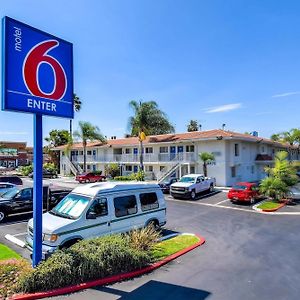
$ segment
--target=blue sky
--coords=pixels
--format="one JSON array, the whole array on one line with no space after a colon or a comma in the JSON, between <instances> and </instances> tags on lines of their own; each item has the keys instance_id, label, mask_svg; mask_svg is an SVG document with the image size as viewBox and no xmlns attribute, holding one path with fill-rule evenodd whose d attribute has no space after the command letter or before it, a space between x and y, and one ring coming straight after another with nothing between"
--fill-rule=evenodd
<instances>
[{"instance_id":1,"label":"blue sky","mask_svg":"<svg viewBox=\"0 0 300 300\"><path fill-rule=\"evenodd\" d=\"M86 120L98 126L104 135L122 137L127 130L127 121L131 112L128 105L130 100L155 100L166 113L178 132L184 132L189 119L197 119L202 125L203 130L218 128L225 122L227 129L241 132L257 130L261 136L269 137L272 133L299 127L300 81L300 62L299 58L300 42L300 1L222 0L196 1L158 0L124 0L46 1L2 0L0 8L0 17L6 15L67 40L74 44L74 61L75 91L83 101L82 111L75 116L74 125L75 130L79 120ZM33 115L5 112L0 111L0 140L27 141L31 146L33 139ZM49 117L44 117L44 136L52 129L69 129L69 120Z\"/></svg>"}]
</instances>

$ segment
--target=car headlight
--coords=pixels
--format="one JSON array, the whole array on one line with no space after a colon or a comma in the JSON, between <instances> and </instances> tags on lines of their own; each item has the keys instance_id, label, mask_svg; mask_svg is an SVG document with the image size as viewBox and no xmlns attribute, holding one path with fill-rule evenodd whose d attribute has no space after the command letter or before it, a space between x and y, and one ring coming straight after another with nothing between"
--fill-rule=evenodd
<instances>
[{"instance_id":1,"label":"car headlight","mask_svg":"<svg viewBox=\"0 0 300 300\"><path fill-rule=\"evenodd\" d=\"M58 239L58 235L56 234L44 234L43 239L43 241L54 242Z\"/></svg>"}]
</instances>

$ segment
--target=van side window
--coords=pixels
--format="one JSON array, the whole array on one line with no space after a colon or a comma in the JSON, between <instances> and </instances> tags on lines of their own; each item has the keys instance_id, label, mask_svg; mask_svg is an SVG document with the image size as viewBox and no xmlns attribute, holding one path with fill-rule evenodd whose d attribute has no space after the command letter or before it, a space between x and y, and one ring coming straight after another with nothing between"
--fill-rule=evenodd
<instances>
[{"instance_id":1,"label":"van side window","mask_svg":"<svg viewBox=\"0 0 300 300\"><path fill-rule=\"evenodd\" d=\"M115 212L116 217L120 217L128 215L136 214L137 212L137 206L136 197L133 195L128 195L130 196L126 196L118 197L114 198L114 202Z\"/></svg>"},{"instance_id":2,"label":"van side window","mask_svg":"<svg viewBox=\"0 0 300 300\"><path fill-rule=\"evenodd\" d=\"M96 214L96 217L103 216L108 214L107 199L105 198L96 198L93 203L89 209L88 213L92 212Z\"/></svg>"},{"instance_id":3,"label":"van side window","mask_svg":"<svg viewBox=\"0 0 300 300\"><path fill-rule=\"evenodd\" d=\"M155 209L159 207L159 205L157 195L155 192L150 192L152 193L141 193L140 196L141 207L142 211L145 211Z\"/></svg>"}]
</instances>

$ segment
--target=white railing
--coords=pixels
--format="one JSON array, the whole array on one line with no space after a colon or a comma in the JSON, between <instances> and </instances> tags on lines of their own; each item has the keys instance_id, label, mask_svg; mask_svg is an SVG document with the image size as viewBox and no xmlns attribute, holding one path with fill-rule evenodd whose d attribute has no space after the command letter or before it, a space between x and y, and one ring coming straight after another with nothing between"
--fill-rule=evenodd
<instances>
[{"instance_id":1,"label":"white railing","mask_svg":"<svg viewBox=\"0 0 300 300\"><path fill-rule=\"evenodd\" d=\"M197 160L197 156L193 153L180 153L174 154L170 153L150 154L145 153L143 156L143 161L146 162L194 162ZM109 162L118 162L122 163L139 162L140 160L140 154L107 154L105 155L86 155L86 163ZM78 156L72 156L72 162L83 163L83 154Z\"/></svg>"}]
</instances>

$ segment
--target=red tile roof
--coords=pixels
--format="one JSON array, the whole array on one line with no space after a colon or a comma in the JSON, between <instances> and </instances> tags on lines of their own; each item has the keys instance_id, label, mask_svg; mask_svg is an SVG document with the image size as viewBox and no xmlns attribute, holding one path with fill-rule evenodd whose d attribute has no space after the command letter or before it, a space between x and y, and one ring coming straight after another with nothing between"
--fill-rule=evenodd
<instances>
[{"instance_id":1,"label":"red tile roof","mask_svg":"<svg viewBox=\"0 0 300 300\"><path fill-rule=\"evenodd\" d=\"M249 134L245 134L229 131L218 129L214 129L216 130L200 131L189 132L174 134L166 134L160 135L148 136L144 142L144 144L177 142L181 141L196 140L222 139L229 139L246 140L256 142L261 142L261 141L275 145L279 147L289 147L289 145L284 145L280 143L265 138L253 136ZM106 145L99 141L89 142L86 147L91 147L102 146L106 147L127 146L139 145L139 141L137 137L128 137L130 138L112 139L107 141ZM71 149L78 149L82 148L82 142L78 143L74 143ZM64 150L67 146L60 146L55 148L55 150Z\"/></svg>"}]
</instances>

